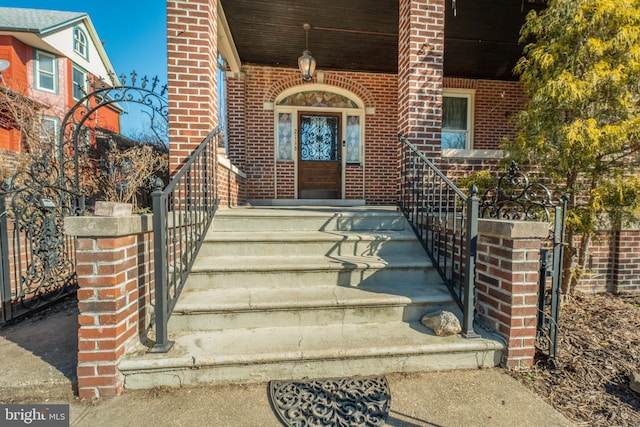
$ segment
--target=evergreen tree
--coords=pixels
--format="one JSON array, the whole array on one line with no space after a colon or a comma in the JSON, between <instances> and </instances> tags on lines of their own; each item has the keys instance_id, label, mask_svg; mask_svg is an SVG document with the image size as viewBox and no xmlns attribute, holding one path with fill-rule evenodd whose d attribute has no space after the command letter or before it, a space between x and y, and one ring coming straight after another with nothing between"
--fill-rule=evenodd
<instances>
[{"instance_id":1,"label":"evergreen tree","mask_svg":"<svg viewBox=\"0 0 640 427\"><path fill-rule=\"evenodd\" d=\"M516 68L530 101L526 109L517 116L518 136L506 148L517 162L536 166L558 191L569 195L567 239L570 247L566 252L564 290L569 293L578 281L586 263L588 247L594 232L599 229L615 229L638 221L640 214L640 179L638 175L640 154L640 0L549 0L547 8L539 13L531 11L521 31L521 42L527 43L524 53ZM574 247L574 238L580 238L579 246Z\"/></svg>"}]
</instances>

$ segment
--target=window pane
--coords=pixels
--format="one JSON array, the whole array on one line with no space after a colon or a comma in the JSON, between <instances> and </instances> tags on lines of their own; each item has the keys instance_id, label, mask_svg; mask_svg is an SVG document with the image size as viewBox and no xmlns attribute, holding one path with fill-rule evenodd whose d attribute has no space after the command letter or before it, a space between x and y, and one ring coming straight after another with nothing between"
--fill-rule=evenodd
<instances>
[{"instance_id":1,"label":"window pane","mask_svg":"<svg viewBox=\"0 0 640 427\"><path fill-rule=\"evenodd\" d=\"M84 95L85 79L85 73L73 67L72 75L73 83L73 98L77 100L81 99Z\"/></svg>"},{"instance_id":2,"label":"window pane","mask_svg":"<svg viewBox=\"0 0 640 427\"><path fill-rule=\"evenodd\" d=\"M450 132L442 131L441 138L441 149L466 149L466 140L467 136L466 132Z\"/></svg>"},{"instance_id":3,"label":"window pane","mask_svg":"<svg viewBox=\"0 0 640 427\"><path fill-rule=\"evenodd\" d=\"M38 67L39 71L49 73L53 73L54 71L54 62L53 58L41 55L39 55L38 58Z\"/></svg>"},{"instance_id":4,"label":"window pane","mask_svg":"<svg viewBox=\"0 0 640 427\"><path fill-rule=\"evenodd\" d=\"M78 28L77 27L74 31L74 50L81 55L84 56L85 54L86 39L83 32Z\"/></svg>"},{"instance_id":5,"label":"window pane","mask_svg":"<svg viewBox=\"0 0 640 427\"><path fill-rule=\"evenodd\" d=\"M443 99L443 121L442 125L443 129L467 130L467 98L455 97L445 97Z\"/></svg>"},{"instance_id":6,"label":"window pane","mask_svg":"<svg viewBox=\"0 0 640 427\"><path fill-rule=\"evenodd\" d=\"M53 76L46 74L40 74L39 79L39 88L44 89L54 90L54 81Z\"/></svg>"}]
</instances>

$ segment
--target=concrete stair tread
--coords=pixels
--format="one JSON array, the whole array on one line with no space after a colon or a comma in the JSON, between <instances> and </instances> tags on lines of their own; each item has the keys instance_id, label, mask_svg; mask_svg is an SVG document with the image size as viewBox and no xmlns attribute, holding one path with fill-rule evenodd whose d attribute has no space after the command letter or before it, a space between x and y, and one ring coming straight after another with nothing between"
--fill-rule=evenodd
<instances>
[{"instance_id":1,"label":"concrete stair tread","mask_svg":"<svg viewBox=\"0 0 640 427\"><path fill-rule=\"evenodd\" d=\"M405 255L397 256L322 256L233 256L229 257L209 256L199 256L193 265L192 273L213 271L310 271L344 269L379 269L391 267L400 268L423 268L427 269L432 267L431 261L424 255L419 254L409 256Z\"/></svg>"},{"instance_id":2,"label":"concrete stair tread","mask_svg":"<svg viewBox=\"0 0 640 427\"><path fill-rule=\"evenodd\" d=\"M415 240L415 235L411 229L404 230L364 231L329 231L301 230L289 232L275 231L271 230L265 231L209 231L205 237L205 242L261 242L265 241L286 242L315 241L343 242L346 241L378 241L399 240Z\"/></svg>"},{"instance_id":3,"label":"concrete stair tread","mask_svg":"<svg viewBox=\"0 0 640 427\"><path fill-rule=\"evenodd\" d=\"M276 217L313 217L340 216L344 217L355 216L361 217L366 216L395 215L402 216L395 206L368 206L341 207L321 206L306 207L304 206L268 206L250 207L244 206L229 208L220 208L216 213L216 217L256 217L260 218L267 217L271 218Z\"/></svg>"},{"instance_id":4,"label":"concrete stair tread","mask_svg":"<svg viewBox=\"0 0 640 427\"><path fill-rule=\"evenodd\" d=\"M303 363L312 361L394 357L433 353L456 353L486 351L501 351L504 345L490 334L482 331L483 338L465 339L460 336L438 337L419 323L386 322L378 323L312 326L267 327L263 328L237 329L189 333L170 336L176 343L167 354L145 354L141 351L128 354L120 364L121 371L131 370L185 368L227 365L248 365L281 362L294 362Z\"/></svg>"},{"instance_id":5,"label":"concrete stair tread","mask_svg":"<svg viewBox=\"0 0 640 427\"><path fill-rule=\"evenodd\" d=\"M402 284L387 284L375 286L348 287L344 286L327 286L284 288L275 289L271 288L231 288L209 289L185 289L180 299L176 305L174 313L196 313L226 311L292 310L299 309L311 309L352 306L371 306L392 305L399 306L411 304L454 304L452 297L444 285L430 285L407 282Z\"/></svg>"}]
</instances>

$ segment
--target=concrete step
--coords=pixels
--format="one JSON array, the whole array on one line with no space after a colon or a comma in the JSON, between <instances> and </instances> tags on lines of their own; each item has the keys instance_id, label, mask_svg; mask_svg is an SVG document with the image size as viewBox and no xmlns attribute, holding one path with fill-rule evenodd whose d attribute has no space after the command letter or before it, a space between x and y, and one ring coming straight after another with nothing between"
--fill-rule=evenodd
<instances>
[{"instance_id":1,"label":"concrete step","mask_svg":"<svg viewBox=\"0 0 640 427\"><path fill-rule=\"evenodd\" d=\"M356 256L298 256L284 257L280 256L244 257L211 257L199 256L194 264L186 284L187 288L247 288L256 287L283 288L325 286L365 286L373 287L381 285L411 282L418 283L427 283L432 280L436 283L441 282L426 255L417 254L410 256L387 256L383 257L373 256L360 257Z\"/></svg>"},{"instance_id":2,"label":"concrete step","mask_svg":"<svg viewBox=\"0 0 640 427\"><path fill-rule=\"evenodd\" d=\"M317 255L358 256L413 255L424 251L412 230L399 231L340 232L336 231L297 231L293 232L269 231L211 232L207 234L200 250L200 256L308 256Z\"/></svg>"},{"instance_id":3,"label":"concrete step","mask_svg":"<svg viewBox=\"0 0 640 427\"><path fill-rule=\"evenodd\" d=\"M213 230L220 232L225 231L341 231L404 230L407 223L401 213L397 212L395 208L385 208L357 207L351 208L317 207L312 208L304 207L241 207L237 208L220 209L216 214L213 224Z\"/></svg>"},{"instance_id":4,"label":"concrete step","mask_svg":"<svg viewBox=\"0 0 640 427\"><path fill-rule=\"evenodd\" d=\"M496 366L500 362L503 346L494 336L482 331L484 337L476 339L464 339L459 336L437 337L418 323L390 322L361 324L251 328L189 333L171 336L176 345L166 354L145 354L146 348L141 347L135 352L130 352L118 366L125 377L125 387L132 389L150 388L158 386L179 387L189 385L232 382L236 383L265 382L275 379L319 378L345 376L374 375L398 372L421 372L433 370L465 369Z\"/></svg>"},{"instance_id":5,"label":"concrete step","mask_svg":"<svg viewBox=\"0 0 640 427\"><path fill-rule=\"evenodd\" d=\"M420 283L403 283L396 286L380 286L376 288L370 288L365 285L357 287L323 286L272 289L268 288L190 289L184 291L170 319L169 331L209 331L236 328L256 328L266 325L282 327L287 326L310 326L333 325L345 323L354 324L370 323L374 318L376 322L416 321L435 305L441 307L447 305L449 310L455 310L454 301L444 285Z\"/></svg>"}]
</instances>

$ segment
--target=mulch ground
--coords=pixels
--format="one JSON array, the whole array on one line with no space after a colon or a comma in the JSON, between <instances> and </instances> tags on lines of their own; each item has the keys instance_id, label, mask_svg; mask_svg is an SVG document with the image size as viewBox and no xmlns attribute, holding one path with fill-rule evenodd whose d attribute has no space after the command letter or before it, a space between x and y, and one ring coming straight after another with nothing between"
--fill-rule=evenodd
<instances>
[{"instance_id":1,"label":"mulch ground","mask_svg":"<svg viewBox=\"0 0 640 427\"><path fill-rule=\"evenodd\" d=\"M575 298L563 305L560 313L558 355L557 360L551 360L539 353L534 367L530 370L512 371L512 375L544 399L565 416L579 425L598 426L640 426L640 395L629 389L629 380L632 373L640 371L640 296L630 297L600 295Z\"/></svg>"}]
</instances>

